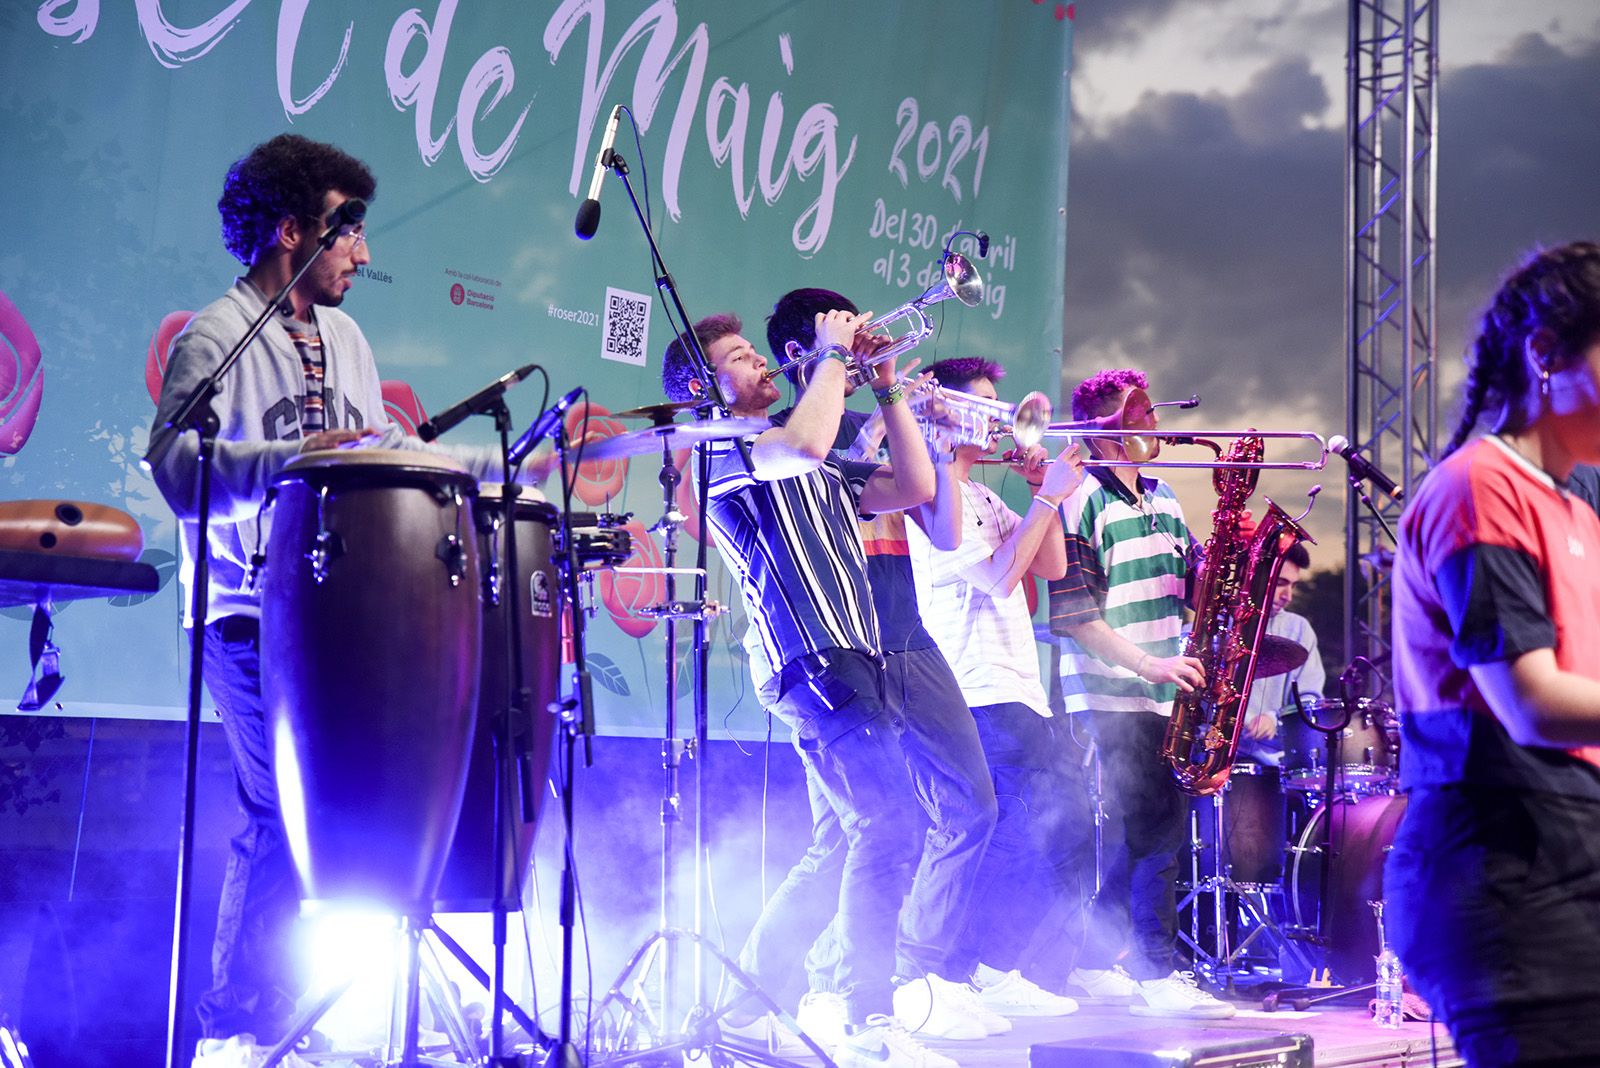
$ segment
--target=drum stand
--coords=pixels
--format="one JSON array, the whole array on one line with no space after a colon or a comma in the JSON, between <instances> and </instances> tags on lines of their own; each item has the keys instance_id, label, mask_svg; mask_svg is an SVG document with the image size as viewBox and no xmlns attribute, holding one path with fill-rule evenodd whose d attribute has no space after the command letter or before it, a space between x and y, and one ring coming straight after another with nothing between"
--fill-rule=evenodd
<instances>
[{"instance_id":1,"label":"drum stand","mask_svg":"<svg viewBox=\"0 0 1600 1068\"><path fill-rule=\"evenodd\" d=\"M1235 976L1251 974L1250 968L1237 963L1263 934L1281 952L1300 953L1298 949L1271 918L1266 903L1267 896L1282 887L1238 883L1232 877L1232 870L1223 857L1226 828L1224 791L1211 797L1212 869L1209 875L1202 876L1199 855L1205 848L1199 832L1200 815L1191 812L1191 885L1189 891L1178 903L1177 910L1191 909L1190 932L1180 932L1180 937L1194 953L1196 970L1219 987L1233 991ZM1230 897L1238 903L1240 921L1252 920L1250 931L1236 945L1232 945L1228 927L1228 902ZM1207 892L1212 894L1213 936L1209 947L1202 944L1200 895Z\"/></svg>"}]
</instances>

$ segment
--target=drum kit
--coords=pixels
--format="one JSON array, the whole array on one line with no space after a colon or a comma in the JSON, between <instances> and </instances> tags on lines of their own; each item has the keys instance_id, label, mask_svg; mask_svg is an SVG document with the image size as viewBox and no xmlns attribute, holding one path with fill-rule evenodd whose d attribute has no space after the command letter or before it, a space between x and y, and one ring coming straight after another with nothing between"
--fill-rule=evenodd
<instances>
[{"instance_id":1,"label":"drum kit","mask_svg":"<svg viewBox=\"0 0 1600 1068\"><path fill-rule=\"evenodd\" d=\"M1399 722L1389 704L1350 693L1349 672L1341 676L1345 697L1298 702L1281 719L1282 767L1252 762L1236 762L1221 793L1195 800L1191 817L1190 880L1179 910L1189 909L1189 926L1181 936L1195 955L1196 967L1221 986L1293 975L1318 983L1369 984L1379 949L1383 862L1406 804L1398 789Z\"/></svg>"},{"instance_id":2,"label":"drum kit","mask_svg":"<svg viewBox=\"0 0 1600 1068\"><path fill-rule=\"evenodd\" d=\"M374 904L403 918L411 938L406 1015L414 1027L417 999L427 994L438 1016L460 1016L418 964L416 945L435 911L518 911L559 718L573 720L575 701L560 700L563 639L581 656L581 626L571 610L578 581L623 566L634 551L624 518L606 513L563 513L520 486L479 485L463 467L438 454L406 450L348 449L301 454L274 478L266 507L273 523L262 575L263 690L288 840L308 905ZM654 529L669 541L685 518L675 509L676 449L765 430L765 420L727 419L674 424L680 406L659 405L618 415L652 419L653 426L583 445L583 461L659 452L670 474L665 515ZM472 1037L445 1029L468 1062L479 1055ZM306 1032L342 989L299 1021L290 1042ZM502 1003L532 1036L539 1031L514 1005ZM675 602L641 611L685 617Z\"/></svg>"}]
</instances>

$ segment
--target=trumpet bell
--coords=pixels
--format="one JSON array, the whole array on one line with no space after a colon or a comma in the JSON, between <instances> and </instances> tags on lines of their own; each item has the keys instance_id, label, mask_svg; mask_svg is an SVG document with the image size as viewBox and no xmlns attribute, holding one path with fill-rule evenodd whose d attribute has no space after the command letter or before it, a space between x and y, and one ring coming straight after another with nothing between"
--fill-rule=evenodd
<instances>
[{"instance_id":1,"label":"trumpet bell","mask_svg":"<svg viewBox=\"0 0 1600 1068\"><path fill-rule=\"evenodd\" d=\"M1024 396L1017 406L1012 418L1011 434L1016 444L1024 450L1040 443L1053 415L1053 406L1047 397L1039 391L1033 391Z\"/></svg>"},{"instance_id":2,"label":"trumpet bell","mask_svg":"<svg viewBox=\"0 0 1600 1068\"><path fill-rule=\"evenodd\" d=\"M984 282L971 261L961 254L952 252L945 259L942 270L942 280L926 290L916 303L926 305L953 298L969 308L981 304L985 290Z\"/></svg>"}]
</instances>

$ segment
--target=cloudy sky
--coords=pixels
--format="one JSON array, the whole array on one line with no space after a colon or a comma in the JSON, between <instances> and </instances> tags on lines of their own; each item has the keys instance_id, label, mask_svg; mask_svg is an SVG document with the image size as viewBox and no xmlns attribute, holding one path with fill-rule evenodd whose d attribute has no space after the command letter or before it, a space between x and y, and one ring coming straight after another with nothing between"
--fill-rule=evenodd
<instances>
[{"instance_id":1,"label":"cloudy sky","mask_svg":"<svg viewBox=\"0 0 1600 1068\"><path fill-rule=\"evenodd\" d=\"M1202 394L1203 408L1168 425L1343 431L1343 183L1346 0L1087 0L1076 5L1073 147L1070 159L1065 371L1068 386L1099 366L1141 366L1153 374L1156 399ZM1600 170L1600 6L1593 0L1443 0L1440 10L1439 201L1438 252L1442 438L1454 424L1461 352L1475 314L1505 268L1536 243L1600 235L1593 176ZM1319 566L1342 560L1342 482L1331 473L1282 477L1265 487L1288 506L1316 479L1328 486L1312 517ZM1192 479L1175 478L1195 525L1205 530L1206 488Z\"/></svg>"}]
</instances>

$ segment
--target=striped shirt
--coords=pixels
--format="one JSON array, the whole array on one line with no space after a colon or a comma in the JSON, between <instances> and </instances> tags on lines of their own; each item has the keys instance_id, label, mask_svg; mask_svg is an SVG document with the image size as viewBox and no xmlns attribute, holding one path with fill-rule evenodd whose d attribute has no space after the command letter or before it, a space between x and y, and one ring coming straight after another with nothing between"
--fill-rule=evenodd
<instances>
[{"instance_id":1,"label":"striped shirt","mask_svg":"<svg viewBox=\"0 0 1600 1068\"><path fill-rule=\"evenodd\" d=\"M758 480L747 471L734 441L712 443L707 515L726 566L739 580L747 610L768 663L776 673L803 655L833 648L853 649L880 660L881 642L867 578L863 546L857 523L859 496L878 465L828 459L807 474L771 481Z\"/></svg>"},{"instance_id":2,"label":"striped shirt","mask_svg":"<svg viewBox=\"0 0 1600 1068\"><path fill-rule=\"evenodd\" d=\"M300 414L301 436L305 437L328 429L325 407L325 360L320 332L314 321L305 321L286 315L282 321L288 335L300 357L306 386L302 401L302 410Z\"/></svg>"},{"instance_id":3,"label":"striped shirt","mask_svg":"<svg viewBox=\"0 0 1600 1068\"><path fill-rule=\"evenodd\" d=\"M1142 477L1137 498L1109 469L1094 469L1062 507L1068 565L1066 576L1049 584L1052 631L1061 637L1060 676L1066 711L1153 711L1169 717L1176 694L1174 684L1148 685L1131 670L1103 662L1065 634L1069 626L1101 619L1118 634L1154 657L1169 657L1180 653L1191 535L1171 487L1158 479Z\"/></svg>"},{"instance_id":4,"label":"striped shirt","mask_svg":"<svg viewBox=\"0 0 1600 1068\"><path fill-rule=\"evenodd\" d=\"M998 598L965 580L967 570L992 556L1022 519L985 485L961 481L963 527L958 548L948 551L936 549L916 523L906 524L912 564L923 621L955 673L963 695L970 707L1020 702L1047 719L1052 715L1041 679L1039 659L1024 583L1019 583L1009 594Z\"/></svg>"}]
</instances>

